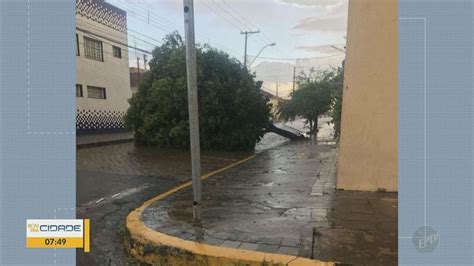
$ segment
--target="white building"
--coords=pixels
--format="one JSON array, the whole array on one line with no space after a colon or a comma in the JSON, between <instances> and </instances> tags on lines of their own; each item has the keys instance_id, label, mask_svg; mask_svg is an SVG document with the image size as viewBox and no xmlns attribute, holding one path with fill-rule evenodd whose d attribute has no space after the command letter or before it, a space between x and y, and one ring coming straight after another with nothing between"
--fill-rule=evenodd
<instances>
[{"instance_id":1,"label":"white building","mask_svg":"<svg viewBox=\"0 0 474 266\"><path fill-rule=\"evenodd\" d=\"M126 12L102 0L76 0L76 42L77 48L76 53L77 81L76 85L77 113L76 129L77 135L119 132L124 131L123 117L129 106L127 101L131 96L128 53L127 24Z\"/></svg>"}]
</instances>

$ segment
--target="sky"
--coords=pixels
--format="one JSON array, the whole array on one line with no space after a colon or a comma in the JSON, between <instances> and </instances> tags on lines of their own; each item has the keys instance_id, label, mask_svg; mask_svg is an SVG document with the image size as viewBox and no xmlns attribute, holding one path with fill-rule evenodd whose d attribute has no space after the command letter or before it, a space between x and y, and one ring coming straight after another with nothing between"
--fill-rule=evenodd
<instances>
[{"instance_id":1,"label":"sky","mask_svg":"<svg viewBox=\"0 0 474 266\"><path fill-rule=\"evenodd\" d=\"M239 60L243 61L244 49L244 36L240 31L249 30L260 30L260 33L249 35L248 46L248 62L253 61L254 56L258 54L262 47L274 42L275 46L264 49L260 55L251 66L251 70L256 72L257 79L264 81L263 89L275 94L277 83L279 88L279 96L286 97L291 90L292 84L293 66L297 66L299 71L306 70L311 67L318 68L334 67L339 66L344 57L345 39L346 33L348 0L195 0L195 23L196 41L200 43L207 43L216 48L223 50ZM183 0L106 0L110 3L126 11L128 23L129 45L150 51L167 34L176 29L184 36L183 13ZM136 56L142 57L143 53L139 52L135 55L134 49L130 49L130 64L136 67ZM310 60L305 60L300 58L319 58Z\"/></svg>"}]
</instances>

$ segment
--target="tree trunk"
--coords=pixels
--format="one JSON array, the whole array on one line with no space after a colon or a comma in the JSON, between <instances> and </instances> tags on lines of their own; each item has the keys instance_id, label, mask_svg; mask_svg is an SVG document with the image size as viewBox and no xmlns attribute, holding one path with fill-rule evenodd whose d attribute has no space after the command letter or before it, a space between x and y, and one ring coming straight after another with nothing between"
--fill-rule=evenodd
<instances>
[{"instance_id":1,"label":"tree trunk","mask_svg":"<svg viewBox=\"0 0 474 266\"><path fill-rule=\"evenodd\" d=\"M315 118L314 131L314 135L317 136L318 130L318 117Z\"/></svg>"},{"instance_id":2,"label":"tree trunk","mask_svg":"<svg viewBox=\"0 0 474 266\"><path fill-rule=\"evenodd\" d=\"M317 144L317 140L318 128L318 117L316 117L314 122L312 139L315 144Z\"/></svg>"}]
</instances>

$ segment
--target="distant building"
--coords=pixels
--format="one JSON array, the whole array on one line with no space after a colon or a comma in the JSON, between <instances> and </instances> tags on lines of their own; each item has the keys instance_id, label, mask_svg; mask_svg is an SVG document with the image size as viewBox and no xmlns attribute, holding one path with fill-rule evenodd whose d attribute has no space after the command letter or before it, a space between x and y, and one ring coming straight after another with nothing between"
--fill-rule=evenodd
<instances>
[{"instance_id":1,"label":"distant building","mask_svg":"<svg viewBox=\"0 0 474 266\"><path fill-rule=\"evenodd\" d=\"M262 89L261 88L261 93L268 97L272 106L271 114L273 119L276 120L280 119L279 118L278 111L278 106L279 104L282 100L282 98L275 95L269 92Z\"/></svg>"},{"instance_id":2,"label":"distant building","mask_svg":"<svg viewBox=\"0 0 474 266\"><path fill-rule=\"evenodd\" d=\"M77 73L76 94L77 112L76 131L78 135L84 134L117 132L124 131L123 118L129 106L127 101L131 96L128 53L127 44L127 17L126 12L102 0L76 0L76 59Z\"/></svg>"}]
</instances>

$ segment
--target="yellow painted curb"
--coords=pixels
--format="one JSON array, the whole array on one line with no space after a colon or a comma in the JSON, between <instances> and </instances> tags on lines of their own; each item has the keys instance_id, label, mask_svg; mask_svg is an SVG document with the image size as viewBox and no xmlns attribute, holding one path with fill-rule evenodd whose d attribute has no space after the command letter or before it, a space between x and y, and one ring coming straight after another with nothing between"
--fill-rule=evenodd
<instances>
[{"instance_id":1,"label":"yellow painted curb","mask_svg":"<svg viewBox=\"0 0 474 266\"><path fill-rule=\"evenodd\" d=\"M141 261L155 265L248 265L299 265L303 266L316 265L336 265L331 262L325 262L288 255L275 254L222 247L216 246L185 240L158 232L146 226L140 219L142 212L148 207L155 202L163 199L176 192L192 185L191 180L164 193L157 196L143 203L143 205L133 211L127 216L126 225L130 238L126 240L126 244L129 251L134 257ZM212 172L202 176L201 179L204 180L212 176L253 159L255 154L244 159ZM146 252L151 249L155 252Z\"/></svg>"}]
</instances>

